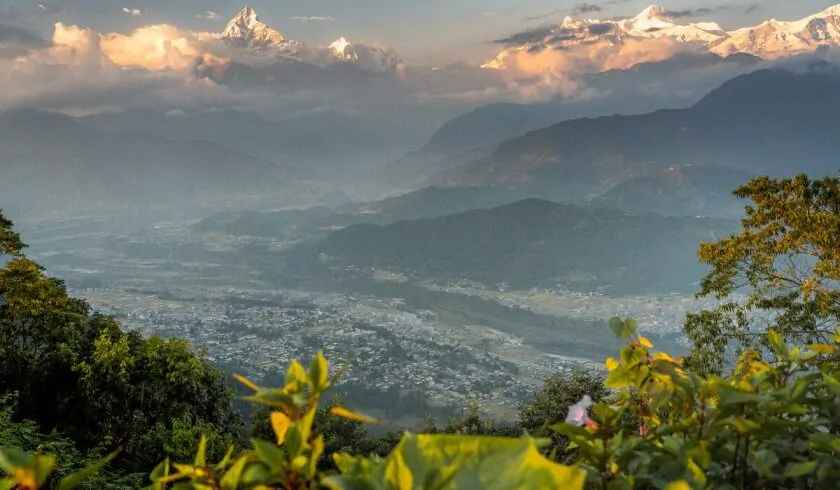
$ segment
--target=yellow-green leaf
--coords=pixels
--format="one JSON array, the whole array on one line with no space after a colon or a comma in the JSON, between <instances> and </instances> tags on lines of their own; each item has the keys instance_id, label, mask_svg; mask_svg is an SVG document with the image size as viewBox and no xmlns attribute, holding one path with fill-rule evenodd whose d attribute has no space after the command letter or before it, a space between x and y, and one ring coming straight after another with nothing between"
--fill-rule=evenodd
<instances>
[{"instance_id":1,"label":"yellow-green leaf","mask_svg":"<svg viewBox=\"0 0 840 490\"><path fill-rule=\"evenodd\" d=\"M329 413L332 415L356 421L367 423L377 423L376 419L359 414L353 412L340 406L335 406L329 409Z\"/></svg>"},{"instance_id":2,"label":"yellow-green leaf","mask_svg":"<svg viewBox=\"0 0 840 490\"><path fill-rule=\"evenodd\" d=\"M234 373L233 378L236 380L247 387L255 391L259 391L261 389L257 385L248 379L240 375Z\"/></svg>"},{"instance_id":3,"label":"yellow-green leaf","mask_svg":"<svg viewBox=\"0 0 840 490\"><path fill-rule=\"evenodd\" d=\"M665 490L692 490L690 485L684 480L673 482L669 484L665 487Z\"/></svg>"},{"instance_id":4,"label":"yellow-green leaf","mask_svg":"<svg viewBox=\"0 0 840 490\"><path fill-rule=\"evenodd\" d=\"M281 445L285 442L285 438L291 422L289 418L284 413L275 411L271 413L270 417L271 423L277 439L277 444Z\"/></svg>"}]
</instances>

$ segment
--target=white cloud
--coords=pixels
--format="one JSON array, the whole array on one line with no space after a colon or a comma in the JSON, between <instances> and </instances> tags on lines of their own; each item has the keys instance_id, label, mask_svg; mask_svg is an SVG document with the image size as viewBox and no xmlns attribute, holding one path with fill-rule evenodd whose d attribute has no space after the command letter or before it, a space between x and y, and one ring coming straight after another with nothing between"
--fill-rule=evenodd
<instances>
[{"instance_id":1,"label":"white cloud","mask_svg":"<svg viewBox=\"0 0 840 490\"><path fill-rule=\"evenodd\" d=\"M138 17L142 15L142 11L140 9L124 7L122 11L127 14L134 17Z\"/></svg>"},{"instance_id":2,"label":"white cloud","mask_svg":"<svg viewBox=\"0 0 840 490\"><path fill-rule=\"evenodd\" d=\"M152 25L135 30L129 34L111 33L100 34L89 29L56 23L51 45L29 49L26 54L7 60L0 60L0 83L4 88L0 93L0 110L10 107L19 106L57 110L81 110L92 107L137 106L165 103L170 104L182 100L184 104L199 103L215 104L220 100L230 98L230 90L207 80L196 80L192 70L199 64L211 65L227 62L223 56L213 54L215 46L209 43L203 43L190 33L184 33L170 25Z\"/></svg>"},{"instance_id":3,"label":"white cloud","mask_svg":"<svg viewBox=\"0 0 840 490\"><path fill-rule=\"evenodd\" d=\"M305 22L334 22L337 20L333 17L327 16L294 16L289 19L295 21L307 23Z\"/></svg>"},{"instance_id":4,"label":"white cloud","mask_svg":"<svg viewBox=\"0 0 840 490\"><path fill-rule=\"evenodd\" d=\"M202 19L211 20L221 20L225 19L219 14L213 11L206 10L203 14L199 14L195 17Z\"/></svg>"}]
</instances>

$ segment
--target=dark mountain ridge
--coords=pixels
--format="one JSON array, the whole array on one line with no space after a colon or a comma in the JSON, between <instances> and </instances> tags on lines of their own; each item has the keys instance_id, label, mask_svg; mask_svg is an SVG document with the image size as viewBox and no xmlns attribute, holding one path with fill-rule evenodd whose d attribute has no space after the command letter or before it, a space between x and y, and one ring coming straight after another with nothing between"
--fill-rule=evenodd
<instances>
[{"instance_id":1,"label":"dark mountain ridge","mask_svg":"<svg viewBox=\"0 0 840 490\"><path fill-rule=\"evenodd\" d=\"M715 240L736 227L734 223L722 220L630 215L619 211L583 208L534 199L528 199L488 210L476 210L429 219L401 221L383 226L368 224L354 225L332 233L315 246L314 253L328 257L327 263L337 267L360 266L404 271L422 278L454 279L467 278L491 284L504 283L521 287L562 285L581 288L608 287L615 291L649 292L689 291L705 271L696 258L696 251L701 240Z\"/></svg>"}]
</instances>

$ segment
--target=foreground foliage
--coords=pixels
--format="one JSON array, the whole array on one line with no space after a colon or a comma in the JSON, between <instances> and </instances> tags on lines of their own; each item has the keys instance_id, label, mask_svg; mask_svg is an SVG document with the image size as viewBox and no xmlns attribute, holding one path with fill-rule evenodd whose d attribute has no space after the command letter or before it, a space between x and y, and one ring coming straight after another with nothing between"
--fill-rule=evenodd
<instances>
[{"instance_id":1,"label":"foreground foliage","mask_svg":"<svg viewBox=\"0 0 840 490\"><path fill-rule=\"evenodd\" d=\"M769 332L770 355L764 360L757 351L743 355L734 371L726 378L686 371L681 360L654 350L649 340L637 333L635 321L615 318L609 323L616 333L629 340L617 359L607 359L606 387L612 391L599 402L587 396L567 409L566 421L549 427L570 442L562 449L572 455L573 465L555 464L539 450L550 440L521 437L475 436L444 434L405 434L388 456L352 456L341 452L330 455L339 471L323 471L318 463L325 454L325 435L314 428L319 400L338 375L329 376L327 361L319 354L307 369L293 360L283 388L262 388L243 378L238 379L254 392L246 399L270 408L271 442L253 438L252 449L237 451L232 445L219 461L208 459L208 438L203 435L191 463L164 460L151 475L151 489L180 488L209 489L399 489L633 489L700 489L704 488L759 489L834 489L840 476L840 331L831 336L830 342L801 348L787 346L776 332ZM50 456L27 456L13 449L0 459L9 484L32 489L41 488L54 464ZM333 404L328 413L350 421L370 423L374 420Z\"/></svg>"},{"instance_id":2,"label":"foreground foliage","mask_svg":"<svg viewBox=\"0 0 840 490\"><path fill-rule=\"evenodd\" d=\"M773 330L767 334L771 353L768 359L762 359L756 351L744 354L730 377L703 376L683 370L681 360L653 351L650 342L636 332L635 321L613 319L611 325L618 334L631 338L617 359L607 359L607 387L618 390L612 399L592 405L591 418L583 413L577 422L584 425L562 424L553 428L567 435L578 452L576 465L587 470L589 484L594 488L665 488L676 480L684 488L803 489L836 488L840 470L840 331L831 336L830 343L812 345L807 348L789 348ZM627 426L627 414L632 414L639 424L636 428Z\"/></svg>"}]
</instances>

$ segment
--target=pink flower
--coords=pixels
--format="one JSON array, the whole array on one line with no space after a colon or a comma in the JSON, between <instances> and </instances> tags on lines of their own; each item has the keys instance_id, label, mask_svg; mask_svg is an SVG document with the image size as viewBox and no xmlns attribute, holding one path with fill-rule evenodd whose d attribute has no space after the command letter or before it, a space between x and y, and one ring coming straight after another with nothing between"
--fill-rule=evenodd
<instances>
[{"instance_id":1,"label":"pink flower","mask_svg":"<svg viewBox=\"0 0 840 490\"><path fill-rule=\"evenodd\" d=\"M570 407L565 422L579 427L589 424L586 422L592 422L588 419L587 412L588 408L594 403L588 395L584 395L580 401Z\"/></svg>"}]
</instances>

